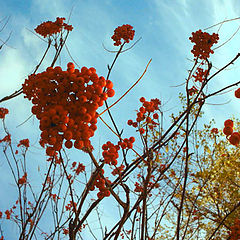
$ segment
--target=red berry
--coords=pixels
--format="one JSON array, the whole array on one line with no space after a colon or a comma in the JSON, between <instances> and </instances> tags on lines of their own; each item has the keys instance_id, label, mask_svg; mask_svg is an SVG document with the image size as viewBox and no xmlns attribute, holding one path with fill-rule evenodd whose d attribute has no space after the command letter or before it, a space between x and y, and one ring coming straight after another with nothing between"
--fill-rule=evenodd
<instances>
[{"instance_id":1,"label":"red berry","mask_svg":"<svg viewBox=\"0 0 240 240\"><path fill-rule=\"evenodd\" d=\"M240 98L240 88L238 88L235 92L235 96L236 98Z\"/></svg>"},{"instance_id":2,"label":"red berry","mask_svg":"<svg viewBox=\"0 0 240 240\"><path fill-rule=\"evenodd\" d=\"M224 124L225 128L227 126L229 126L233 128L233 121L229 119L225 121Z\"/></svg>"}]
</instances>

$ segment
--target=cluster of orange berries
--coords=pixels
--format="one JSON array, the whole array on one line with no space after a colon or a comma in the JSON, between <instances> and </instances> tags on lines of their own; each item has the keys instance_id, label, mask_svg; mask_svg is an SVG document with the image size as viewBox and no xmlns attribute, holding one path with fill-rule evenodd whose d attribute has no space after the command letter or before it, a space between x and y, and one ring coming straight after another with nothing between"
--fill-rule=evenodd
<instances>
[{"instance_id":1,"label":"cluster of orange berries","mask_svg":"<svg viewBox=\"0 0 240 240\"><path fill-rule=\"evenodd\" d=\"M113 85L111 81L97 75L95 68L82 67L80 71L74 67L74 63L67 63L68 70L64 71L58 66L54 68L48 67L46 71L38 74L33 74L28 77L23 85L23 92L29 100L31 100L34 105L32 108L32 112L40 121L41 138L40 143L44 148L46 143L47 145L46 152L48 156L54 156L62 147L63 142L65 139L65 146L70 149L74 145L75 148L84 150L87 149L92 149L91 143L89 139L93 136L95 131L97 128L96 124L98 115L96 111L109 97L113 97L116 92L112 89Z\"/></svg>"},{"instance_id":2,"label":"cluster of orange berries","mask_svg":"<svg viewBox=\"0 0 240 240\"><path fill-rule=\"evenodd\" d=\"M197 93L198 93L198 89L194 86L192 88L188 89L188 92L190 96L192 96Z\"/></svg>"},{"instance_id":3,"label":"cluster of orange berries","mask_svg":"<svg viewBox=\"0 0 240 240\"><path fill-rule=\"evenodd\" d=\"M123 149L132 149L133 147L133 143L135 142L135 138L133 137L128 138L130 139L126 138L122 140L124 141L119 141L117 145L115 145L109 141L105 144L103 144L102 148L103 150L102 155L106 164L110 164L111 165L116 166L118 162L117 160L119 156L118 151L120 150L120 146Z\"/></svg>"},{"instance_id":4,"label":"cluster of orange berries","mask_svg":"<svg viewBox=\"0 0 240 240\"><path fill-rule=\"evenodd\" d=\"M103 144L102 148L103 150L102 155L104 159L104 161L106 164L110 164L116 166L118 162L117 163L117 159L119 156L118 151L120 150L120 146L119 145L115 145L109 141L105 144Z\"/></svg>"},{"instance_id":5,"label":"cluster of orange berries","mask_svg":"<svg viewBox=\"0 0 240 240\"><path fill-rule=\"evenodd\" d=\"M20 178L18 180L18 184L21 185L25 184L27 181L27 173L23 173L25 174Z\"/></svg>"},{"instance_id":6,"label":"cluster of orange berries","mask_svg":"<svg viewBox=\"0 0 240 240\"><path fill-rule=\"evenodd\" d=\"M154 112L159 110L159 106L161 103L159 99L151 99L151 101L146 101L144 97L142 97L141 96L140 101L142 104L137 113L137 117L135 123L132 119L128 120L127 124L136 128L139 127L140 123L144 123L145 122L150 129L152 129L158 125L158 123L154 121L157 120L159 117L158 113L156 113ZM145 131L143 127L142 126L139 130L140 134L144 134ZM152 113L152 118L151 116Z\"/></svg>"},{"instance_id":7,"label":"cluster of orange berries","mask_svg":"<svg viewBox=\"0 0 240 240\"><path fill-rule=\"evenodd\" d=\"M240 238L240 219L237 218L235 221L234 225L231 227L231 231L229 233L230 237L229 235L230 238L227 239L234 240L239 240Z\"/></svg>"},{"instance_id":8,"label":"cluster of orange berries","mask_svg":"<svg viewBox=\"0 0 240 240\"><path fill-rule=\"evenodd\" d=\"M44 22L36 27L35 30L36 32L45 38L48 36L53 36L51 35L59 33L64 29L68 31L72 31L73 28L72 25L69 25L63 22L63 21L67 19L63 18L61 18L57 17L55 22L50 21Z\"/></svg>"},{"instance_id":9,"label":"cluster of orange berries","mask_svg":"<svg viewBox=\"0 0 240 240\"><path fill-rule=\"evenodd\" d=\"M110 38L112 38L114 42L115 41L114 45L117 46L121 45L121 39L125 40L124 41L124 42L129 43L130 40L133 40L135 32L136 31L134 31L132 26L128 24L126 24L118 27L114 30L114 35Z\"/></svg>"},{"instance_id":10,"label":"cluster of orange berries","mask_svg":"<svg viewBox=\"0 0 240 240\"><path fill-rule=\"evenodd\" d=\"M224 122L224 124L223 133L227 136L229 136L228 141L229 139L229 142L233 145L238 146L238 145L240 142L240 136L239 132L233 132L233 121L229 119Z\"/></svg>"},{"instance_id":11,"label":"cluster of orange berries","mask_svg":"<svg viewBox=\"0 0 240 240\"><path fill-rule=\"evenodd\" d=\"M1 107L0 110L0 119L4 119L6 114L10 113L9 112L8 109L4 108Z\"/></svg>"},{"instance_id":12,"label":"cluster of orange berries","mask_svg":"<svg viewBox=\"0 0 240 240\"><path fill-rule=\"evenodd\" d=\"M6 219L11 219L11 215L14 213L14 209L16 209L16 206L18 203L18 199L16 202L16 205L15 204L11 207L13 208L11 208L8 210L7 210L4 212L5 214ZM0 219L2 219L3 215L3 214L0 210ZM17 218L19 216L16 215L15 217Z\"/></svg>"},{"instance_id":13,"label":"cluster of orange berries","mask_svg":"<svg viewBox=\"0 0 240 240\"><path fill-rule=\"evenodd\" d=\"M201 84L204 80L205 82L206 75L208 70L203 70L202 68L198 67L195 73L195 75L193 75L194 81L196 82L200 82Z\"/></svg>"},{"instance_id":14,"label":"cluster of orange berries","mask_svg":"<svg viewBox=\"0 0 240 240\"><path fill-rule=\"evenodd\" d=\"M0 143L5 142L11 143L11 136L12 135L8 134L2 139L0 139Z\"/></svg>"},{"instance_id":15,"label":"cluster of orange berries","mask_svg":"<svg viewBox=\"0 0 240 240\"><path fill-rule=\"evenodd\" d=\"M215 33L214 32L211 36L210 34L206 32L201 32L203 31L199 30L195 32L192 32L192 37L189 37L189 41L190 39L192 43L195 43L192 50L191 51L194 55L194 57L202 59L206 59L209 58L210 53L214 53L214 51L210 48L214 45L213 44L217 43L219 39L219 35Z\"/></svg>"},{"instance_id":16,"label":"cluster of orange berries","mask_svg":"<svg viewBox=\"0 0 240 240\"><path fill-rule=\"evenodd\" d=\"M27 148L29 147L29 139L22 139L24 140L20 140L19 145L18 143L17 147L23 146Z\"/></svg>"},{"instance_id":17,"label":"cluster of orange berries","mask_svg":"<svg viewBox=\"0 0 240 240\"><path fill-rule=\"evenodd\" d=\"M135 138L133 137L128 138L130 139L127 138L123 139L122 143L120 140L118 143L118 145L123 149L127 149L125 148L132 149L133 147L133 143L135 142Z\"/></svg>"},{"instance_id":18,"label":"cluster of orange berries","mask_svg":"<svg viewBox=\"0 0 240 240\"><path fill-rule=\"evenodd\" d=\"M110 196L110 192L107 188L106 186L106 182L107 180L108 184L111 184L111 181L107 179L106 180L102 178L100 174L99 173L96 177L94 182L90 188L91 191L94 191L96 186L99 190L98 194L97 192L97 196L99 199L103 199L104 197L108 197ZM102 169L100 170L103 175L104 173L104 169Z\"/></svg>"},{"instance_id":19,"label":"cluster of orange berries","mask_svg":"<svg viewBox=\"0 0 240 240\"><path fill-rule=\"evenodd\" d=\"M66 211L70 211L76 209L77 205L77 203L72 201L69 202L71 203L68 203L65 207Z\"/></svg>"},{"instance_id":20,"label":"cluster of orange berries","mask_svg":"<svg viewBox=\"0 0 240 240\"><path fill-rule=\"evenodd\" d=\"M112 172L112 174L113 176L117 175L121 175L121 174L125 167L122 163L120 166L115 168Z\"/></svg>"}]
</instances>

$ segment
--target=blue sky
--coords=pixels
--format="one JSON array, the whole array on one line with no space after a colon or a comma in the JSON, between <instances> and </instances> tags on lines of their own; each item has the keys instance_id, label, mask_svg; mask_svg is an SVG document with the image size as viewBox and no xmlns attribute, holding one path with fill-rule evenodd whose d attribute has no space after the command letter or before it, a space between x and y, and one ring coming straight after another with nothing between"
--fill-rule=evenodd
<instances>
[{"instance_id":1,"label":"blue sky","mask_svg":"<svg viewBox=\"0 0 240 240\"><path fill-rule=\"evenodd\" d=\"M131 50L123 54L119 59L111 78L117 91L116 97L120 96L142 73L148 61L152 58L152 62L146 75L129 96L125 98L116 110L127 103L130 111L138 106L135 100L144 94L147 98L159 97L166 106L174 106L176 99L176 94L183 89L170 87L183 82L192 63L186 59L192 57L190 53L192 45L188 39L192 31L205 28L225 19L233 18L238 16L239 9L236 1L156 1L101 1L66 1L60 1L37 0L33 1L11 1L3 4L1 17L11 16L10 20L2 35L7 36L12 30L12 36L8 43L9 47L5 47L1 52L2 60L0 64L1 75L8 79L3 82L0 92L1 97L11 92L21 85L25 78L35 67L42 55L42 50L47 45L31 32L40 23L47 20L55 20L56 16L68 17L72 8L73 10L70 21L74 28L68 40L67 45L74 60L81 66L95 66L99 75L105 76L107 72L106 65L111 62L114 56L103 49L102 43L110 50L116 49L112 44L111 38L114 29L118 26L127 23L132 25L136 32L135 39L142 37L141 41ZM215 55L216 67L235 54L238 49L232 47L237 40L237 36L230 43L217 51ZM224 24L220 32L221 39L226 39L237 29L238 21ZM62 51L62 67L71 60L66 51ZM42 70L49 65L50 58L44 62ZM15 69L11 72L6 68L6 64ZM23 100L20 96L17 103ZM209 31L211 32L218 29L214 28Z\"/></svg>"},{"instance_id":2,"label":"blue sky","mask_svg":"<svg viewBox=\"0 0 240 240\"><path fill-rule=\"evenodd\" d=\"M129 24L135 28L135 39L142 38L135 47L120 56L110 78L114 84L116 95L110 102L114 101L140 77L148 62L152 58L148 71L138 85L116 106L112 109L112 113L117 119L120 128L124 127L127 119L135 117L135 110L140 106L136 100L143 96L147 99L158 98L162 101L166 121L170 113L178 111L178 94L184 87L172 87L184 83L191 65L192 56L190 52L192 45L188 39L192 32L199 29L203 29L226 19L237 18L240 14L239 0L201 0L197 1L175 0L111 0L92 1L88 0L51 0L30 0L18 1L8 0L1 3L0 19L10 16L9 22L0 35L1 40L7 39L9 33L12 32L10 39L0 52L0 79L1 84L0 93L0 99L20 88L25 79L39 62L46 44L31 32L40 23L48 20L53 21L58 17L68 17L72 9L70 21L74 28L68 39L67 45L72 56L79 66L95 67L99 75L107 76L107 65L114 59L114 54L106 52L103 48L102 43L108 50L117 50L111 39L114 30L118 25ZM20 127L15 127L21 123L31 114L31 105L22 95L0 105L9 108L10 114L6 121L7 125L17 141L23 138L29 137L35 145L31 151L33 160L40 150L37 146L39 130L37 130L38 122L32 119ZM225 119L237 114L240 105L237 100L233 98L233 91L226 95L208 100L210 104L221 104L231 100L227 105L208 105L204 108L206 121L215 118L217 127L221 127ZM232 59L239 50L239 33L230 42L216 51L212 60L215 67L219 68ZM211 89L224 86L238 80L239 65L238 61L231 69L218 76L208 88ZM0 169L3 173L0 177L0 181L6 181L6 185L0 190L0 196L5 195L7 191L10 197L14 197L14 188L11 184L12 179L3 171L5 164L1 154ZM220 44L229 38L236 30L240 24L240 21L234 21L229 23L225 23L220 30ZM116 139L111 134L107 132L105 127L101 124L95 137L96 144L100 145L108 138ZM60 61L55 65L61 65L65 70L67 62L72 60L64 48ZM0 210L12 206L4 199L0 199ZM40 71L45 70L52 58L47 57ZM30 162L32 168L43 163ZM213 28L209 30L210 34L219 28ZM0 139L5 135L0 131Z\"/></svg>"}]
</instances>

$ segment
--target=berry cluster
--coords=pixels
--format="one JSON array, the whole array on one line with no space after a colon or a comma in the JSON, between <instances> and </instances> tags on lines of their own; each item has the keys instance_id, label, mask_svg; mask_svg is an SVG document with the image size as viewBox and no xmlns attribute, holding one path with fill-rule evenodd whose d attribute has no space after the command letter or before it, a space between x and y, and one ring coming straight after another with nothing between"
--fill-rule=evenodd
<instances>
[{"instance_id":1,"label":"berry cluster","mask_svg":"<svg viewBox=\"0 0 240 240\"><path fill-rule=\"evenodd\" d=\"M13 214L15 209L16 209L16 206L18 203L18 199L16 202L16 205L11 206L13 207L11 208L8 210L8 209L4 212L5 214L5 218L7 219L11 219L11 215ZM3 217L3 214L0 210L0 219L4 218ZM19 216L15 215L16 218Z\"/></svg>"},{"instance_id":2,"label":"berry cluster","mask_svg":"<svg viewBox=\"0 0 240 240\"><path fill-rule=\"evenodd\" d=\"M121 173L124 169L125 167L122 163L120 166L115 168L112 172L112 173L113 176L117 175L121 175Z\"/></svg>"},{"instance_id":3,"label":"berry cluster","mask_svg":"<svg viewBox=\"0 0 240 240\"><path fill-rule=\"evenodd\" d=\"M70 210L74 211L75 208L76 210L77 204L78 203L70 201L70 203L69 203L65 206L65 210L68 211L72 211Z\"/></svg>"},{"instance_id":4,"label":"berry cluster","mask_svg":"<svg viewBox=\"0 0 240 240\"><path fill-rule=\"evenodd\" d=\"M200 30L197 31L192 33L192 37L189 37L189 41L190 39L192 43L195 43L192 50L191 51L194 55L194 57L202 59L206 59L209 58L210 53L214 53L214 52L211 48L213 45L214 44L218 42L219 36L218 34L214 33L211 36L210 34L206 32L203 32Z\"/></svg>"},{"instance_id":5,"label":"berry cluster","mask_svg":"<svg viewBox=\"0 0 240 240\"><path fill-rule=\"evenodd\" d=\"M188 89L188 92L190 96L192 96L197 93L198 93L198 91L196 87L194 85L192 88Z\"/></svg>"},{"instance_id":6,"label":"berry cluster","mask_svg":"<svg viewBox=\"0 0 240 240\"><path fill-rule=\"evenodd\" d=\"M203 69L198 67L196 71L195 75L193 75L193 77L195 81L196 82L200 82L201 84L204 80L205 81L208 70L203 70Z\"/></svg>"},{"instance_id":7,"label":"berry cluster","mask_svg":"<svg viewBox=\"0 0 240 240\"><path fill-rule=\"evenodd\" d=\"M121 45L121 39L125 40L124 41L124 42L129 43L130 40L133 40L135 32L136 31L134 31L132 26L128 24L126 24L118 27L114 30L114 35L110 38L112 38L114 42L115 41L114 45L117 46Z\"/></svg>"},{"instance_id":8,"label":"berry cluster","mask_svg":"<svg viewBox=\"0 0 240 240\"><path fill-rule=\"evenodd\" d=\"M18 180L18 184L21 185L25 184L27 181L27 173L23 173L25 174L20 178Z\"/></svg>"},{"instance_id":9,"label":"berry cluster","mask_svg":"<svg viewBox=\"0 0 240 240\"><path fill-rule=\"evenodd\" d=\"M122 140L124 141L119 141L117 145L115 145L109 141L105 144L103 144L102 148L103 150L102 155L106 164L110 164L111 165L116 166L118 162L117 159L119 156L118 151L120 150L120 146L123 149L132 149L133 147L133 143L135 142L135 138L133 137L128 138L130 139L126 138Z\"/></svg>"},{"instance_id":10,"label":"berry cluster","mask_svg":"<svg viewBox=\"0 0 240 240\"><path fill-rule=\"evenodd\" d=\"M45 147L45 144L48 144L46 151L48 156L54 156L62 147L63 141L66 140L65 145L68 149L73 146L78 149L86 150L92 149L91 143L89 139L93 136L95 131L97 128L96 124L98 115L96 111L104 102L109 97L114 96L113 83L109 80L107 80L103 77L98 77L94 68L81 67L81 71L75 69L73 63L68 63L68 67L67 71L63 71L59 66L54 68L50 67L42 73L30 75L23 85L23 92L29 100L31 100L34 105L32 108L32 112L40 121L41 138L40 142L41 146Z\"/></svg>"},{"instance_id":11,"label":"berry cluster","mask_svg":"<svg viewBox=\"0 0 240 240\"><path fill-rule=\"evenodd\" d=\"M0 143L4 142L11 143L11 136L12 135L8 134L2 139L0 139Z\"/></svg>"},{"instance_id":12,"label":"berry cluster","mask_svg":"<svg viewBox=\"0 0 240 240\"><path fill-rule=\"evenodd\" d=\"M4 108L1 107L0 110L0 119L4 119L6 114L10 113L9 112L8 109Z\"/></svg>"},{"instance_id":13,"label":"berry cluster","mask_svg":"<svg viewBox=\"0 0 240 240\"><path fill-rule=\"evenodd\" d=\"M231 136L228 139L231 144L237 146L240 142L240 136L239 132L233 132L233 121L229 119L225 121L224 124L223 133L227 136Z\"/></svg>"},{"instance_id":14,"label":"berry cluster","mask_svg":"<svg viewBox=\"0 0 240 240\"><path fill-rule=\"evenodd\" d=\"M68 31L72 31L73 28L72 25L69 25L63 22L65 19L66 18L61 18L57 17L55 22L50 21L44 22L36 27L35 30L36 32L45 38L48 36L53 36L51 35L59 33L64 29Z\"/></svg>"},{"instance_id":15,"label":"berry cluster","mask_svg":"<svg viewBox=\"0 0 240 240\"><path fill-rule=\"evenodd\" d=\"M118 152L120 149L119 145L115 145L109 141L105 144L103 144L102 148L103 150L102 155L104 159L104 161L106 164L110 164L116 166L118 162L117 163L117 159L119 156Z\"/></svg>"},{"instance_id":16,"label":"berry cluster","mask_svg":"<svg viewBox=\"0 0 240 240\"><path fill-rule=\"evenodd\" d=\"M137 112L137 115L136 122L135 122L132 120L131 119L127 122L129 126L138 127L142 124L144 123L151 129L152 129L158 125L158 123L154 121L157 120L159 117L158 113L154 112L159 110L159 106L161 103L159 99L151 99L151 101L146 101L144 97L142 97L141 96L140 101L142 104L142 105ZM140 134L144 134L145 131L143 127L142 126L139 130ZM151 115L152 113L152 117Z\"/></svg>"},{"instance_id":17,"label":"berry cluster","mask_svg":"<svg viewBox=\"0 0 240 240\"><path fill-rule=\"evenodd\" d=\"M107 180L108 184L111 184L111 181L107 179L106 180L102 178L100 174L98 174L95 179L94 183L93 184L90 188L91 191L95 190L95 188L96 186L99 190L98 194L97 192L97 196L100 200L101 199L105 197L109 197L110 196L110 192L107 188L106 186L106 182ZM102 168L101 171L102 175L104 174L104 170Z\"/></svg>"},{"instance_id":18,"label":"berry cluster","mask_svg":"<svg viewBox=\"0 0 240 240\"><path fill-rule=\"evenodd\" d=\"M123 139L122 143L120 140L118 143L118 145L123 149L127 149L125 148L132 149L133 147L133 143L135 142L135 138L133 137L128 138L130 139L127 138Z\"/></svg>"},{"instance_id":19,"label":"berry cluster","mask_svg":"<svg viewBox=\"0 0 240 240\"><path fill-rule=\"evenodd\" d=\"M19 145L18 143L17 147L23 146L27 148L29 147L29 139L22 139L24 140L20 140Z\"/></svg>"}]
</instances>

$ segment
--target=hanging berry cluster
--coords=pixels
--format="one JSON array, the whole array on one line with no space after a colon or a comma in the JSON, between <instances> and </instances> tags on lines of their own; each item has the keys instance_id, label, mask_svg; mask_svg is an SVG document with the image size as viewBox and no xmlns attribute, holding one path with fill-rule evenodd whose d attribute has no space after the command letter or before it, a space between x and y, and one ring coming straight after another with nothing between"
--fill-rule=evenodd
<instances>
[{"instance_id":1,"label":"hanging berry cluster","mask_svg":"<svg viewBox=\"0 0 240 240\"><path fill-rule=\"evenodd\" d=\"M18 147L22 146L26 148L29 148L29 139L22 139L24 140L20 140L19 144L16 146Z\"/></svg>"},{"instance_id":2,"label":"hanging berry cluster","mask_svg":"<svg viewBox=\"0 0 240 240\"><path fill-rule=\"evenodd\" d=\"M198 89L194 86L192 86L189 90L188 88L188 93L191 97L192 96L197 93L198 93Z\"/></svg>"},{"instance_id":3,"label":"hanging berry cluster","mask_svg":"<svg viewBox=\"0 0 240 240\"><path fill-rule=\"evenodd\" d=\"M132 149L133 147L133 143L135 142L135 138L133 137L128 138L130 139L126 138L122 140L124 141L119 141L117 145L115 145L109 141L105 144L104 143L102 147L103 151L102 154L105 163L111 165L116 166L118 162L117 160L119 156L118 151L121 149L119 148L126 149Z\"/></svg>"},{"instance_id":4,"label":"hanging berry cluster","mask_svg":"<svg viewBox=\"0 0 240 240\"><path fill-rule=\"evenodd\" d=\"M240 136L239 132L233 132L233 121L229 119L224 122L224 125L223 132L228 138L229 142L233 145L238 146L240 142Z\"/></svg>"},{"instance_id":5,"label":"hanging berry cluster","mask_svg":"<svg viewBox=\"0 0 240 240\"><path fill-rule=\"evenodd\" d=\"M193 76L195 82L200 82L201 84L204 80L205 81L208 70L203 70L202 68L198 67L196 72Z\"/></svg>"},{"instance_id":6,"label":"hanging berry cluster","mask_svg":"<svg viewBox=\"0 0 240 240\"><path fill-rule=\"evenodd\" d=\"M214 32L211 36L210 34L206 32L201 32L203 31L199 30L195 32L192 32L192 37L189 37L189 41L190 39L192 43L195 43L192 50L191 51L194 55L194 57L202 59L208 59L211 52L213 55L214 51L210 48L214 45L213 44L217 43L219 39L219 35L215 33Z\"/></svg>"},{"instance_id":7,"label":"hanging berry cluster","mask_svg":"<svg viewBox=\"0 0 240 240\"><path fill-rule=\"evenodd\" d=\"M120 148L125 149L130 149L133 147L133 143L136 139L133 137L123 139L123 141L119 141L117 145L115 145L109 141L105 144L103 144L102 148L103 150L102 155L104 159L104 163L107 164L111 165L116 166L118 162L117 160L119 156L118 152ZM97 195L99 199L110 196L110 192L107 188L106 185L106 181L110 184L111 184L110 180L102 178L101 174L98 174L93 184L90 189L92 192L96 186L99 190L99 191ZM115 168L112 173L113 175L120 174L124 169L124 164L120 166ZM104 170L102 169L101 168L102 174L103 175L104 174Z\"/></svg>"},{"instance_id":8,"label":"hanging berry cluster","mask_svg":"<svg viewBox=\"0 0 240 240\"><path fill-rule=\"evenodd\" d=\"M27 173L23 173L25 174L20 178L18 180L18 184L21 185L25 184L27 181Z\"/></svg>"},{"instance_id":9,"label":"hanging berry cluster","mask_svg":"<svg viewBox=\"0 0 240 240\"><path fill-rule=\"evenodd\" d=\"M103 77L98 77L94 68L82 67L80 71L74 67L74 63L68 63L68 67L67 71L64 71L58 66L54 68L50 67L44 72L30 75L23 85L23 92L29 100L31 100L34 105L32 108L32 112L40 121L41 138L40 143L43 148L47 144L46 152L48 156L54 156L62 147L63 142L65 139L65 147L70 148L74 145L75 148L84 150L87 149L92 149L91 143L89 139L93 136L95 131L97 128L96 124L98 115L96 111L104 102L108 97L112 97L114 94L113 85L111 81L107 80Z\"/></svg>"},{"instance_id":10,"label":"hanging berry cluster","mask_svg":"<svg viewBox=\"0 0 240 240\"><path fill-rule=\"evenodd\" d=\"M0 119L4 119L6 114L10 113L9 112L8 109L4 108L1 107L0 110Z\"/></svg>"},{"instance_id":11,"label":"hanging berry cluster","mask_svg":"<svg viewBox=\"0 0 240 240\"><path fill-rule=\"evenodd\" d=\"M61 18L57 17L55 22L50 21L44 22L36 27L35 29L36 33L37 33L45 38L48 36L50 37L51 35L59 33L64 29L68 31L72 31L73 28L72 25L69 25L63 22L65 19L66 18Z\"/></svg>"},{"instance_id":12,"label":"hanging berry cluster","mask_svg":"<svg viewBox=\"0 0 240 240\"><path fill-rule=\"evenodd\" d=\"M109 197L110 195L110 191L107 189L106 184L106 180L109 185L111 184L111 181L107 179L103 179L100 174L100 172L96 177L94 182L90 188L91 191L94 191L95 189L95 187L99 189L99 193L98 191L97 196L100 200L101 199L105 197ZM102 176L104 173L104 169L101 169Z\"/></svg>"},{"instance_id":13,"label":"hanging berry cluster","mask_svg":"<svg viewBox=\"0 0 240 240\"><path fill-rule=\"evenodd\" d=\"M133 40L135 32L135 31L131 25L127 24L126 24L118 27L114 30L114 35L110 38L112 38L114 42L115 41L114 45L117 46L121 45L121 39L125 40L124 41L124 42L129 43L130 40Z\"/></svg>"},{"instance_id":14,"label":"hanging berry cluster","mask_svg":"<svg viewBox=\"0 0 240 240\"><path fill-rule=\"evenodd\" d=\"M107 143L102 146L103 151L102 154L105 163L108 164L116 166L117 164L117 159L119 156L118 152L120 149L119 145L115 145L109 141Z\"/></svg>"},{"instance_id":15,"label":"hanging berry cluster","mask_svg":"<svg viewBox=\"0 0 240 240\"><path fill-rule=\"evenodd\" d=\"M140 101L142 104L142 105L137 112L137 115L136 122L135 122L132 120L131 119L127 122L129 126L132 126L136 128L140 126L140 124L143 124L150 128L151 130L159 124L156 121L159 117L158 113L155 112L159 110L159 106L161 103L159 99L151 99L151 101L146 101L144 97L142 97L141 96ZM139 129L140 134L144 134L145 130L142 125L142 127Z\"/></svg>"}]
</instances>

